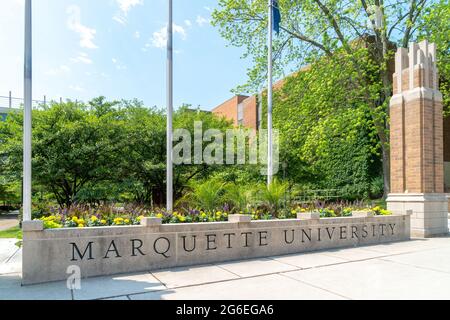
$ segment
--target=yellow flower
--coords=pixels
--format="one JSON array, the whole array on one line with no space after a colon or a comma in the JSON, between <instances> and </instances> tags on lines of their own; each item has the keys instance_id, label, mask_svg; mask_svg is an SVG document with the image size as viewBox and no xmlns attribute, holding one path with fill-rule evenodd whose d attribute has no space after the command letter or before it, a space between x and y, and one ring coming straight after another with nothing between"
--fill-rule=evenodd
<instances>
[{"instance_id":1,"label":"yellow flower","mask_svg":"<svg viewBox=\"0 0 450 320\"><path fill-rule=\"evenodd\" d=\"M178 217L181 222L187 221L186 220L186 218L185 217L180 215L179 217Z\"/></svg>"},{"instance_id":2,"label":"yellow flower","mask_svg":"<svg viewBox=\"0 0 450 320\"><path fill-rule=\"evenodd\" d=\"M95 216L91 216L91 219L89 219L93 222L97 222L98 220L99 219Z\"/></svg>"},{"instance_id":3,"label":"yellow flower","mask_svg":"<svg viewBox=\"0 0 450 320\"><path fill-rule=\"evenodd\" d=\"M123 224L124 220L123 218L119 217L117 218L116 218L113 220L114 224L119 225Z\"/></svg>"},{"instance_id":4,"label":"yellow flower","mask_svg":"<svg viewBox=\"0 0 450 320\"><path fill-rule=\"evenodd\" d=\"M76 223L78 222L78 219L75 215L73 218L72 216L72 221Z\"/></svg>"},{"instance_id":5,"label":"yellow flower","mask_svg":"<svg viewBox=\"0 0 450 320\"><path fill-rule=\"evenodd\" d=\"M84 228L84 224L80 224L82 223L78 224L78 228Z\"/></svg>"},{"instance_id":6,"label":"yellow flower","mask_svg":"<svg viewBox=\"0 0 450 320\"><path fill-rule=\"evenodd\" d=\"M128 219L126 219L124 220L125 224L129 224L130 222L130 220Z\"/></svg>"},{"instance_id":7,"label":"yellow flower","mask_svg":"<svg viewBox=\"0 0 450 320\"><path fill-rule=\"evenodd\" d=\"M158 218L163 218L163 214L161 213L159 213L155 216Z\"/></svg>"},{"instance_id":8,"label":"yellow flower","mask_svg":"<svg viewBox=\"0 0 450 320\"><path fill-rule=\"evenodd\" d=\"M142 219L143 218L145 217L142 215L138 217L137 216L137 220L139 223Z\"/></svg>"},{"instance_id":9,"label":"yellow flower","mask_svg":"<svg viewBox=\"0 0 450 320\"><path fill-rule=\"evenodd\" d=\"M108 222L107 221L103 219L99 222L104 225Z\"/></svg>"},{"instance_id":10,"label":"yellow flower","mask_svg":"<svg viewBox=\"0 0 450 320\"><path fill-rule=\"evenodd\" d=\"M84 225L85 224L85 220L83 219L78 219L78 224L83 224Z\"/></svg>"}]
</instances>

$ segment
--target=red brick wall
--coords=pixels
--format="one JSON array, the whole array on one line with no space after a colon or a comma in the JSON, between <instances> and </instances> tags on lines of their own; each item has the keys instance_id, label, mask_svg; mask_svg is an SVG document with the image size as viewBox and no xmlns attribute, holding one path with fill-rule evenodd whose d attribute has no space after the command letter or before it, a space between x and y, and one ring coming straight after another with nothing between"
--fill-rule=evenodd
<instances>
[{"instance_id":1,"label":"red brick wall","mask_svg":"<svg viewBox=\"0 0 450 320\"><path fill-rule=\"evenodd\" d=\"M446 162L450 162L450 117L446 117L448 118L444 119L444 158Z\"/></svg>"},{"instance_id":2,"label":"red brick wall","mask_svg":"<svg viewBox=\"0 0 450 320\"><path fill-rule=\"evenodd\" d=\"M247 96L238 95L230 99L213 109L212 112L213 113L219 116L221 116L233 121L234 125L236 126L238 125L237 112L237 105L247 98Z\"/></svg>"},{"instance_id":3,"label":"red brick wall","mask_svg":"<svg viewBox=\"0 0 450 320\"><path fill-rule=\"evenodd\" d=\"M444 121L444 161L450 163L450 117L447 117ZM445 192L450 194L450 182L448 177L450 176L450 167L448 164L445 166L446 172L445 171L446 176L445 187L446 188ZM450 200L449 202L449 213L450 211Z\"/></svg>"},{"instance_id":4,"label":"red brick wall","mask_svg":"<svg viewBox=\"0 0 450 320\"><path fill-rule=\"evenodd\" d=\"M251 96L243 101L244 107L244 115L243 126L249 128L251 128L257 130L257 113L258 111L257 100L256 96Z\"/></svg>"},{"instance_id":5,"label":"red brick wall","mask_svg":"<svg viewBox=\"0 0 450 320\"><path fill-rule=\"evenodd\" d=\"M444 154L442 104L415 94L409 87L409 69L403 69L402 74L402 93L409 98L401 102L396 100L391 101L391 193L402 193L406 191L412 193L442 193L444 189L443 154ZM425 86L424 68L414 70L414 88ZM397 75L394 75L394 93L401 91L397 87Z\"/></svg>"}]
</instances>

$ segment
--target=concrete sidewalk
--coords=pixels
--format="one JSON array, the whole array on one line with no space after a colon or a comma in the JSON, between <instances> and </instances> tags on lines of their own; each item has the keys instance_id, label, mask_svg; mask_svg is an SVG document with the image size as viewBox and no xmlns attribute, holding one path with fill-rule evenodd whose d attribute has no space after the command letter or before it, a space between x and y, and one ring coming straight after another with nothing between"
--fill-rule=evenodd
<instances>
[{"instance_id":1,"label":"concrete sidewalk","mask_svg":"<svg viewBox=\"0 0 450 320\"><path fill-rule=\"evenodd\" d=\"M133 274L85 279L81 282L81 290L67 290L65 282L21 287L21 251L14 246L15 239L0 239L0 300L5 299L74 299L78 300L97 299L131 300L150 299L191 299L198 300L211 299L216 300L239 299L315 299L328 300L351 299L450 299L450 237L445 238L421 239L382 245L343 249L233 262Z\"/></svg>"},{"instance_id":2,"label":"concrete sidewalk","mask_svg":"<svg viewBox=\"0 0 450 320\"><path fill-rule=\"evenodd\" d=\"M18 214L19 216L19 211L12 211L12 212L0 214L0 231L6 230L14 227L18 225L19 225ZM1 251L0 253L1 255Z\"/></svg>"}]
</instances>

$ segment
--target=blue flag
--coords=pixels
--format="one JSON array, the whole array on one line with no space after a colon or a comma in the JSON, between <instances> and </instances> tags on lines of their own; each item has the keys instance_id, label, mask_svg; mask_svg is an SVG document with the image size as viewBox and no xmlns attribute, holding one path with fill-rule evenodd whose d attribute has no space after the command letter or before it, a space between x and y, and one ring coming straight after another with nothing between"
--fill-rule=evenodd
<instances>
[{"instance_id":1,"label":"blue flag","mask_svg":"<svg viewBox=\"0 0 450 320\"><path fill-rule=\"evenodd\" d=\"M278 4L278 0L272 0L273 19L273 30L278 34L280 30L281 16L281 15Z\"/></svg>"}]
</instances>

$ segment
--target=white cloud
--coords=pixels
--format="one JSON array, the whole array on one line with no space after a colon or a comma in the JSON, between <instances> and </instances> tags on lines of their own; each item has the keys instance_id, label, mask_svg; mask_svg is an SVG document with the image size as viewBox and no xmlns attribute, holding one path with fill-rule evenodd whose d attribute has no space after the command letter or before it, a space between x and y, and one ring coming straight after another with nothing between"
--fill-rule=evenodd
<instances>
[{"instance_id":1,"label":"white cloud","mask_svg":"<svg viewBox=\"0 0 450 320\"><path fill-rule=\"evenodd\" d=\"M143 5L143 0L116 0L116 2L119 7L120 11L113 16L113 20L119 23L119 24L126 25L127 23L127 16L129 11L134 7L138 5Z\"/></svg>"},{"instance_id":2,"label":"white cloud","mask_svg":"<svg viewBox=\"0 0 450 320\"><path fill-rule=\"evenodd\" d=\"M71 62L76 63L92 64L94 62L89 58L88 54L84 53L85 52L80 52L77 57L71 58Z\"/></svg>"},{"instance_id":3,"label":"white cloud","mask_svg":"<svg viewBox=\"0 0 450 320\"><path fill-rule=\"evenodd\" d=\"M66 75L70 73L71 71L71 70L68 66L64 65L62 65L56 68L50 69L49 70L45 72L45 74L51 76Z\"/></svg>"},{"instance_id":4,"label":"white cloud","mask_svg":"<svg viewBox=\"0 0 450 320\"><path fill-rule=\"evenodd\" d=\"M78 85L70 85L69 88L70 89L74 91L81 92L85 91L86 90L82 87Z\"/></svg>"},{"instance_id":5,"label":"white cloud","mask_svg":"<svg viewBox=\"0 0 450 320\"><path fill-rule=\"evenodd\" d=\"M157 48L165 48L167 44L167 27L163 27L158 31L154 32L152 37L151 40L152 45ZM181 36L182 40L186 40L187 34L184 28L174 23L173 26L173 32L174 34L178 34ZM146 47L149 47L149 44L146 44Z\"/></svg>"},{"instance_id":6,"label":"white cloud","mask_svg":"<svg viewBox=\"0 0 450 320\"><path fill-rule=\"evenodd\" d=\"M192 26L192 22L190 20L186 20L184 21L186 25L187 26L189 27Z\"/></svg>"},{"instance_id":7,"label":"white cloud","mask_svg":"<svg viewBox=\"0 0 450 320\"><path fill-rule=\"evenodd\" d=\"M91 77L100 77L105 79L109 79L110 78L109 75L103 72L99 73L100 72L96 72L86 71L85 74L86 76Z\"/></svg>"},{"instance_id":8,"label":"white cloud","mask_svg":"<svg viewBox=\"0 0 450 320\"><path fill-rule=\"evenodd\" d=\"M95 49L99 47L94 43L95 33L96 35L96 30L88 27L81 24L81 11L79 7L75 5L70 5L66 11L69 16L67 21L67 25L69 29L79 34L80 38L80 46L83 48L91 49Z\"/></svg>"},{"instance_id":9,"label":"white cloud","mask_svg":"<svg viewBox=\"0 0 450 320\"><path fill-rule=\"evenodd\" d=\"M134 36L133 34L134 38L139 39L140 37L140 32L139 31L135 31Z\"/></svg>"},{"instance_id":10,"label":"white cloud","mask_svg":"<svg viewBox=\"0 0 450 320\"><path fill-rule=\"evenodd\" d=\"M122 25L126 25L127 21L125 17L119 15L115 15L114 17L113 15L113 20L117 22Z\"/></svg>"},{"instance_id":11,"label":"white cloud","mask_svg":"<svg viewBox=\"0 0 450 320\"><path fill-rule=\"evenodd\" d=\"M154 32L152 37L151 41L154 47L161 48L162 48L166 47L167 37L167 29L168 28L164 27L162 29L156 32Z\"/></svg>"},{"instance_id":12,"label":"white cloud","mask_svg":"<svg viewBox=\"0 0 450 320\"><path fill-rule=\"evenodd\" d=\"M116 2L118 5L121 11L126 15L132 7L139 5L143 5L143 0L116 0Z\"/></svg>"},{"instance_id":13,"label":"white cloud","mask_svg":"<svg viewBox=\"0 0 450 320\"><path fill-rule=\"evenodd\" d=\"M198 15L196 19L196 23L201 27L205 25L205 24L209 24L210 22L210 20L202 16Z\"/></svg>"},{"instance_id":14,"label":"white cloud","mask_svg":"<svg viewBox=\"0 0 450 320\"><path fill-rule=\"evenodd\" d=\"M117 70L126 70L127 68L127 66L122 63L117 59L116 58L112 58L112 62L115 66Z\"/></svg>"},{"instance_id":15,"label":"white cloud","mask_svg":"<svg viewBox=\"0 0 450 320\"><path fill-rule=\"evenodd\" d=\"M180 34L183 40L185 40L187 36L185 29L181 26L174 24L173 25L173 32L176 33Z\"/></svg>"}]
</instances>

